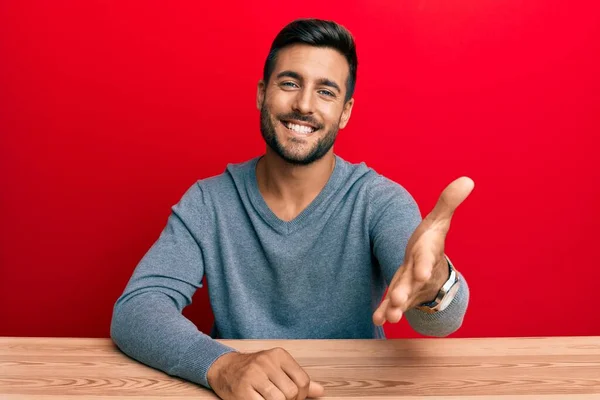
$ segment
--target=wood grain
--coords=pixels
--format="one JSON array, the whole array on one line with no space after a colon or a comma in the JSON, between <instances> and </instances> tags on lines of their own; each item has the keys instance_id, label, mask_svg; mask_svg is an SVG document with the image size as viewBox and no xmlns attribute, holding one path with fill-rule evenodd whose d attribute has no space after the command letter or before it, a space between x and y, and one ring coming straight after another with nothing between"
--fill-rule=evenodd
<instances>
[{"instance_id":1,"label":"wood grain","mask_svg":"<svg viewBox=\"0 0 600 400\"><path fill-rule=\"evenodd\" d=\"M221 341L246 353L280 346L290 352L313 378L326 386L326 399L369 399L440 400L444 399L501 400L600 399L600 337L556 337L551 338L419 339L383 340L224 340ZM0 338L0 400L54 400L59 398L104 400L161 398L172 400L187 399L216 399L213 393L194 384L172 377L134 361L122 354L109 339L61 338Z\"/></svg>"}]
</instances>

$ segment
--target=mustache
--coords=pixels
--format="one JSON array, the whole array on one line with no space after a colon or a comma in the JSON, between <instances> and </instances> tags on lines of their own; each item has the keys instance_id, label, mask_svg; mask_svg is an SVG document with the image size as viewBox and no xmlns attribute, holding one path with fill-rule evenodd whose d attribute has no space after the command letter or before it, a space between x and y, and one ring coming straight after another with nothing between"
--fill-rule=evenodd
<instances>
[{"instance_id":1,"label":"mustache","mask_svg":"<svg viewBox=\"0 0 600 400\"><path fill-rule=\"evenodd\" d=\"M277 115L278 119L283 120L296 120L310 124L318 129L320 129L324 126L317 121L313 118L309 116L300 114L295 112L290 113Z\"/></svg>"}]
</instances>

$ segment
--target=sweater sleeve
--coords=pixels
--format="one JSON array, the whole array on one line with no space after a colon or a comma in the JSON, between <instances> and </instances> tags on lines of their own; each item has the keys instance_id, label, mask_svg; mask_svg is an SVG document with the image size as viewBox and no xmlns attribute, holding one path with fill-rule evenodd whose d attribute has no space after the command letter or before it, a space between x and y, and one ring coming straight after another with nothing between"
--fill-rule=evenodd
<instances>
[{"instance_id":1,"label":"sweater sleeve","mask_svg":"<svg viewBox=\"0 0 600 400\"><path fill-rule=\"evenodd\" d=\"M394 275L404 261L406 247L409 239L421 221L421 216L418 206L412 196L400 185L382 176L378 176L373 183L370 194L370 231L373 253L379 264L387 284L389 285ZM455 297L446 309L438 313L428 314L416 309L408 310L404 315L410 325L414 330L423 335L441 337L446 336L454 332L461 326L467 309L469 298L469 288L464 276L460 275L461 281L459 288Z\"/></svg>"},{"instance_id":2,"label":"sweater sleeve","mask_svg":"<svg viewBox=\"0 0 600 400\"><path fill-rule=\"evenodd\" d=\"M120 349L130 357L170 375L177 376L210 388L207 379L207 372L214 361L222 355L235 350L224 345L198 330L194 324L182 315L183 308L190 304L195 291L202 286L202 280L204 272L202 249L186 223L192 218L195 224L207 224L206 211L203 206L201 189L197 184L189 189L178 204L174 206L164 229L157 240L138 264L123 293L118 299L114 307L111 325L111 338Z\"/></svg>"}]
</instances>

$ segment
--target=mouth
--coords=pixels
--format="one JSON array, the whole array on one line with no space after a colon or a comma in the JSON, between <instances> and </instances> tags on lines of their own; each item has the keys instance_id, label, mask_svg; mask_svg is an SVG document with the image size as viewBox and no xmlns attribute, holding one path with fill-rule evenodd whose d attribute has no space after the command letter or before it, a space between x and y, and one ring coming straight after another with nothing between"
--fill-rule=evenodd
<instances>
[{"instance_id":1,"label":"mouth","mask_svg":"<svg viewBox=\"0 0 600 400\"><path fill-rule=\"evenodd\" d=\"M287 121L281 120L282 125L290 131L298 135L309 135L317 131L319 128L307 123L298 121Z\"/></svg>"}]
</instances>

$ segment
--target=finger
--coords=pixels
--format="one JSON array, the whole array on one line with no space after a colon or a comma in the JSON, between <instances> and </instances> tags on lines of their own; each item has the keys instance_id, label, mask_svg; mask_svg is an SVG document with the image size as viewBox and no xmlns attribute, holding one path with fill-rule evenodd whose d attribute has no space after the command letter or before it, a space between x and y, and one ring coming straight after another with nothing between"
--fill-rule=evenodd
<instances>
[{"instance_id":1,"label":"finger","mask_svg":"<svg viewBox=\"0 0 600 400\"><path fill-rule=\"evenodd\" d=\"M254 383L254 389L266 400L286 400L285 396L279 389L275 384L268 379L262 379Z\"/></svg>"},{"instance_id":2,"label":"finger","mask_svg":"<svg viewBox=\"0 0 600 400\"><path fill-rule=\"evenodd\" d=\"M390 322L391 323L398 323L401 318L403 314L403 310L399 307L392 307L388 306L385 315L386 320Z\"/></svg>"},{"instance_id":3,"label":"finger","mask_svg":"<svg viewBox=\"0 0 600 400\"><path fill-rule=\"evenodd\" d=\"M413 291L411 283L407 281L401 281L396 287L391 290L390 297L390 303L388 307L405 309L409 299Z\"/></svg>"},{"instance_id":4,"label":"finger","mask_svg":"<svg viewBox=\"0 0 600 400\"><path fill-rule=\"evenodd\" d=\"M292 381L296 386L298 390L296 398L298 400L303 400L307 397L311 380L309 376L300 366L296 361L289 353L286 352L282 354L281 363L281 367L283 371Z\"/></svg>"},{"instance_id":5,"label":"finger","mask_svg":"<svg viewBox=\"0 0 600 400\"><path fill-rule=\"evenodd\" d=\"M323 386L318 383L314 381L311 381L309 385L308 392L308 398L316 398L321 397L325 394L325 390Z\"/></svg>"},{"instance_id":6,"label":"finger","mask_svg":"<svg viewBox=\"0 0 600 400\"><path fill-rule=\"evenodd\" d=\"M435 221L446 220L450 220L456 209L469 195L474 188L474 181L467 177L462 177L455 180L446 187L441 194L434 208L428 216L431 219Z\"/></svg>"},{"instance_id":7,"label":"finger","mask_svg":"<svg viewBox=\"0 0 600 400\"><path fill-rule=\"evenodd\" d=\"M373 321L375 325L381 326L387 321L393 323L397 323L401 318L403 314L410 306L410 302L413 296L412 294L415 290L414 286L417 286L417 291L421 285L414 285L410 277L413 273L407 272L402 276L394 286L389 289L385 299L382 302L373 315Z\"/></svg>"},{"instance_id":8,"label":"finger","mask_svg":"<svg viewBox=\"0 0 600 400\"><path fill-rule=\"evenodd\" d=\"M408 308L410 299L413 293L419 289L416 285L414 279L413 264L407 266L405 272L394 287L391 288L389 293L390 301L389 307L399 308L404 311Z\"/></svg>"},{"instance_id":9,"label":"finger","mask_svg":"<svg viewBox=\"0 0 600 400\"><path fill-rule=\"evenodd\" d=\"M373 323L378 326L382 326L386 321L385 315L386 313L387 307L390 301L389 297L386 297L375 311L373 314Z\"/></svg>"},{"instance_id":10,"label":"finger","mask_svg":"<svg viewBox=\"0 0 600 400\"><path fill-rule=\"evenodd\" d=\"M386 315L387 320L391 322L397 323L402 315L397 315L400 311L405 312L419 303L418 299L422 298L424 291L428 290L431 281L437 264L436 256L429 252L421 252L416 256L411 264L410 273L411 280L402 280L390 294L393 303L388 307L388 311ZM399 311L395 309L392 307L398 307Z\"/></svg>"},{"instance_id":11,"label":"finger","mask_svg":"<svg viewBox=\"0 0 600 400\"><path fill-rule=\"evenodd\" d=\"M268 375L271 382L284 394L285 398L289 400L304 399L306 395L303 397L299 397L299 389L295 382L282 370L275 370L277 371Z\"/></svg>"},{"instance_id":12,"label":"finger","mask_svg":"<svg viewBox=\"0 0 600 400\"><path fill-rule=\"evenodd\" d=\"M249 396L248 398L251 400L265 400L265 398L258 392L254 388L250 388L251 392L250 393L243 395L245 396Z\"/></svg>"},{"instance_id":13,"label":"finger","mask_svg":"<svg viewBox=\"0 0 600 400\"><path fill-rule=\"evenodd\" d=\"M385 311L385 319L391 323L398 323L404 313L407 309L409 300L413 291L411 281L412 272L408 272L403 275L394 288L390 289L389 298L390 296L390 301Z\"/></svg>"}]
</instances>

